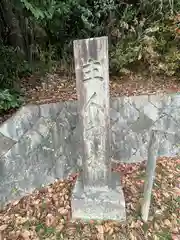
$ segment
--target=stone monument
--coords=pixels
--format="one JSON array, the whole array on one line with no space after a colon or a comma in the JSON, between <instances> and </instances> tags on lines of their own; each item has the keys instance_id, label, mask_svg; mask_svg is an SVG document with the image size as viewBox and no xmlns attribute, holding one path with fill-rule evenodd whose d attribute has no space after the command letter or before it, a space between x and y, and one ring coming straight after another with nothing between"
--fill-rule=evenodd
<instances>
[{"instance_id":1,"label":"stone monument","mask_svg":"<svg viewBox=\"0 0 180 240\"><path fill-rule=\"evenodd\" d=\"M110 131L109 96L109 77L108 46L108 37L101 37L99 38L94 38L74 41L74 56L75 60L76 82L78 98L78 110L80 121L80 125L82 137L82 150L83 154L82 165L82 171L80 171L79 176L74 189L72 199L72 219L80 219L86 220L92 219L97 220L116 220L120 221L125 220L125 205L123 191L117 181L120 180L120 176L111 171Z\"/></svg>"}]
</instances>

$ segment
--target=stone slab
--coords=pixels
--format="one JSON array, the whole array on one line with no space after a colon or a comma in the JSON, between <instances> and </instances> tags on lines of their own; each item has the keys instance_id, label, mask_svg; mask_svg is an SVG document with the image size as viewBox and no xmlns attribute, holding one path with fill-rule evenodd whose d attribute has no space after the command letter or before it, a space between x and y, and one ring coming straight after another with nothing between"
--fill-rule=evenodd
<instances>
[{"instance_id":1,"label":"stone slab","mask_svg":"<svg viewBox=\"0 0 180 240\"><path fill-rule=\"evenodd\" d=\"M0 126L0 133L1 133L5 136L14 140L14 141L18 141L29 129L31 129L36 122L39 118L39 106L33 105L26 105L28 106L24 106L10 118L6 121Z\"/></svg>"},{"instance_id":2,"label":"stone slab","mask_svg":"<svg viewBox=\"0 0 180 240\"><path fill-rule=\"evenodd\" d=\"M56 103L52 103L44 104L40 105L40 116L45 118L49 118L53 120L55 120L63 107L64 107L64 103L62 102L58 102Z\"/></svg>"},{"instance_id":3,"label":"stone slab","mask_svg":"<svg viewBox=\"0 0 180 240\"><path fill-rule=\"evenodd\" d=\"M48 184L52 183L57 179L65 179L69 174L72 163L70 167L69 162L71 158L71 151L72 142L69 141L69 134L71 134L71 127L69 123L67 115L61 115L54 121L49 118L45 118L43 117L39 118L32 128L27 131L15 145L0 158L0 201L2 206L12 200L15 200L25 195L30 193L35 189Z\"/></svg>"},{"instance_id":4,"label":"stone slab","mask_svg":"<svg viewBox=\"0 0 180 240\"><path fill-rule=\"evenodd\" d=\"M122 191L121 187L116 187L116 189L111 189L106 186L104 187L85 187L83 195L73 195L71 203L72 213L72 220L81 219L85 221L94 220L101 220L99 221L110 220L117 221L121 222L126 220L125 204L123 191Z\"/></svg>"},{"instance_id":5,"label":"stone slab","mask_svg":"<svg viewBox=\"0 0 180 240\"><path fill-rule=\"evenodd\" d=\"M4 155L10 148L11 150L11 147L17 142L9 138L4 136L4 135L0 133L0 157Z\"/></svg>"}]
</instances>

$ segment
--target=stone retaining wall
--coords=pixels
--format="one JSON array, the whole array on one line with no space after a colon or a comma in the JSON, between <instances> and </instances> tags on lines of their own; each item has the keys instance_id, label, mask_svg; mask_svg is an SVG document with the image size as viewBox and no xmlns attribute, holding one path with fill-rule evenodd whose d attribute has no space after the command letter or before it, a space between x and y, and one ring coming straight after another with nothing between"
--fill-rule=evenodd
<instances>
[{"instance_id":1,"label":"stone retaining wall","mask_svg":"<svg viewBox=\"0 0 180 240\"><path fill-rule=\"evenodd\" d=\"M81 167L82 163L81 131L78 124L77 101L72 102L46 104L39 106L31 105L24 107L13 116L0 126L0 201L2 204L10 200L18 198L30 192L34 189L52 182L57 178L66 178L70 172L75 171L77 166ZM111 139L112 159L118 162L135 162L147 159L147 152L150 133L152 129L160 130L159 136L160 140L159 156L172 156L179 155L180 151L180 94L173 95L161 95L141 96L118 98L112 99L110 104L111 108L110 112L111 124Z\"/></svg>"}]
</instances>

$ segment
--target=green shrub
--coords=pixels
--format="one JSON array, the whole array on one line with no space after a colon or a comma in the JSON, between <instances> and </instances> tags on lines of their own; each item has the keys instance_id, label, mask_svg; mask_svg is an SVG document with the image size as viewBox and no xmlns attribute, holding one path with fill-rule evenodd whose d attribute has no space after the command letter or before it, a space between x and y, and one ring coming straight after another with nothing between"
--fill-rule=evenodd
<instances>
[{"instance_id":1,"label":"green shrub","mask_svg":"<svg viewBox=\"0 0 180 240\"><path fill-rule=\"evenodd\" d=\"M32 66L25 60L23 55L17 50L19 49L14 49L13 47L4 45L0 41L0 85L1 89L6 88L13 90L13 89L18 90L19 88L20 79L21 77L28 76L32 74Z\"/></svg>"},{"instance_id":2,"label":"green shrub","mask_svg":"<svg viewBox=\"0 0 180 240\"><path fill-rule=\"evenodd\" d=\"M18 73L21 65L22 65L21 61L23 60L21 59L20 59L16 51L16 50L9 46L5 46L2 44L0 44L0 87L3 88L13 88L15 84L15 83L18 79Z\"/></svg>"},{"instance_id":3,"label":"green shrub","mask_svg":"<svg viewBox=\"0 0 180 240\"><path fill-rule=\"evenodd\" d=\"M7 89L3 89L5 90L0 90L0 113L5 112L11 109L19 108L23 102L23 100L18 93L12 93Z\"/></svg>"},{"instance_id":4,"label":"green shrub","mask_svg":"<svg viewBox=\"0 0 180 240\"><path fill-rule=\"evenodd\" d=\"M135 63L137 69L139 65L144 65L146 69L149 69L150 74L161 74L169 76L174 76L179 74L180 66L180 44L179 39L177 36L174 23L171 18L167 18L162 21L157 21L151 24L151 26L147 27L140 31L138 26L129 26L129 31L119 42L116 47L111 53L111 58L110 62L111 64L111 68L120 73L125 71L132 70L132 67Z\"/></svg>"},{"instance_id":5,"label":"green shrub","mask_svg":"<svg viewBox=\"0 0 180 240\"><path fill-rule=\"evenodd\" d=\"M110 68L111 72L119 73L144 65L152 74L158 74L175 75L179 73L179 44L176 39L174 30L171 21L180 11L180 0L165 0L161 1L157 0L140 0L136 1L128 0L124 1L106 0L96 0L92 1L82 0L50 0L44 1L22 0L13 2L14 12L21 24L19 24L25 46L24 52L29 53L29 58L25 56L32 65L31 66L19 56L15 50L1 44L0 49L0 86L7 88L12 88L19 78L35 71L37 66L36 61L38 59L42 63L42 69L46 71L51 69L55 59L56 60L63 62L67 70L69 69L68 64L71 65L73 61L73 40L77 39L95 37L105 35L109 37L110 62ZM7 44L6 37L2 41ZM41 66L38 63L38 71ZM22 15L21 19L18 17Z\"/></svg>"},{"instance_id":6,"label":"green shrub","mask_svg":"<svg viewBox=\"0 0 180 240\"><path fill-rule=\"evenodd\" d=\"M144 0L134 1L128 0L124 1L106 0L96 0L92 1L80 0L50 0L42 2L31 0L21 0L21 7L31 15L31 22L33 22L46 32L47 42L36 38L35 45L39 44L43 54L40 57L43 62L47 59L54 58L62 60L71 64L73 57L73 40L76 39L95 37L106 35L109 37L110 61L110 68L111 72L120 73L132 68L132 66L138 66L143 64L151 72L155 74L160 73L170 75L176 75L179 70L179 48L174 40L174 33L170 30L168 22L170 18L175 16L180 10L180 0L165 0L161 1L157 0ZM54 51L52 52L50 48L47 51L47 43L53 45ZM174 47L176 53L172 55L172 44Z\"/></svg>"}]
</instances>

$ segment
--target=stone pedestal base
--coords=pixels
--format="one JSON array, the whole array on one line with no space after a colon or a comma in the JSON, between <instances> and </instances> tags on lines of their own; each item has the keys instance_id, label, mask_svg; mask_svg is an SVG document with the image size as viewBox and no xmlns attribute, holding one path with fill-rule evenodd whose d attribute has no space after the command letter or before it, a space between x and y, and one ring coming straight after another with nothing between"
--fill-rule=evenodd
<instances>
[{"instance_id":1,"label":"stone pedestal base","mask_svg":"<svg viewBox=\"0 0 180 240\"><path fill-rule=\"evenodd\" d=\"M80 191L76 191L76 188L75 189L76 192L73 192L71 207L72 209L72 220L79 219L86 220L84 221L93 220L104 220L125 221L126 219L125 204L124 195L122 190L121 187L116 187L116 189L112 189L107 187L109 186L106 186L102 187L85 187L83 193Z\"/></svg>"}]
</instances>

